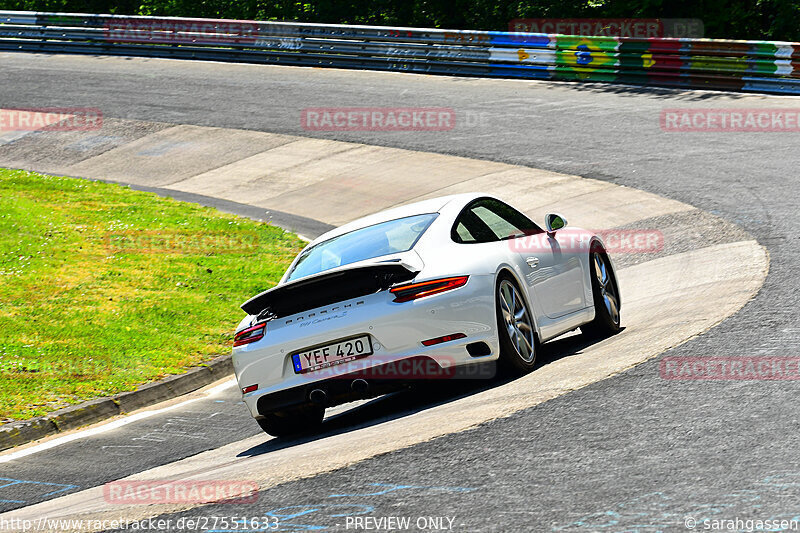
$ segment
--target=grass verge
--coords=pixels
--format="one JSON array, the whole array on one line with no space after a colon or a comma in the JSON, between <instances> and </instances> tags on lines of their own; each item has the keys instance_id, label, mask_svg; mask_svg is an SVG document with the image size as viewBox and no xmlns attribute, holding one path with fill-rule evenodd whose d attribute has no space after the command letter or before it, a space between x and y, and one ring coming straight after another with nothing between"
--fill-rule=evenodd
<instances>
[{"instance_id":1,"label":"grass verge","mask_svg":"<svg viewBox=\"0 0 800 533\"><path fill-rule=\"evenodd\" d=\"M249 297L274 285L303 244L296 236L276 227L115 185L70 178L48 176L25 171L0 169L0 423L33 417L92 398L135 389L139 385L191 367L230 351L233 331L243 314L238 305Z\"/></svg>"}]
</instances>

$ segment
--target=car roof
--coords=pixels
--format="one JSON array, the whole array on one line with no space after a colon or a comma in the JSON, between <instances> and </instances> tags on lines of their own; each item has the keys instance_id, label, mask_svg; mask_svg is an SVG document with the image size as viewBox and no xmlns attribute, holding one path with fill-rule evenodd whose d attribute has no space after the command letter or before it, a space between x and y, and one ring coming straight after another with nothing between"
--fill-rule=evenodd
<instances>
[{"instance_id":1,"label":"car roof","mask_svg":"<svg viewBox=\"0 0 800 533\"><path fill-rule=\"evenodd\" d=\"M460 207L477 198L490 196L482 193L463 193L428 199L392 208L360 218L323 234L309 244L311 246L358 229L388 221L420 214L433 213L441 213L445 206L456 207L460 212Z\"/></svg>"}]
</instances>

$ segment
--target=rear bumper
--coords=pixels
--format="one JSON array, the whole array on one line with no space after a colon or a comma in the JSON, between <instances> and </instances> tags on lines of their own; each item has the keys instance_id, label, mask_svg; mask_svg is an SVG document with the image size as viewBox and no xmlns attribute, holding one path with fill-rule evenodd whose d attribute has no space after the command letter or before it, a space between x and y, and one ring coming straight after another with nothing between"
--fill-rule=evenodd
<instances>
[{"instance_id":1,"label":"rear bumper","mask_svg":"<svg viewBox=\"0 0 800 533\"><path fill-rule=\"evenodd\" d=\"M392 302L393 296L386 291L268 322L266 335L261 341L234 349L233 364L240 388L257 385L257 389L242 397L254 417L273 411L308 403L310 391L317 389L325 390L328 406L344 403L364 396L350 389L354 379L363 378L370 382L370 395L377 395L419 379L455 379L472 376L462 368L495 360L499 354L494 301L494 276L471 276L466 285L454 290L405 303ZM306 374L295 373L290 355L308 347L359 335L369 335L374 353L362 359ZM421 341L462 332L466 337L432 346L424 346ZM486 377L485 371L471 377ZM483 351L474 350L482 342Z\"/></svg>"},{"instance_id":2,"label":"rear bumper","mask_svg":"<svg viewBox=\"0 0 800 533\"><path fill-rule=\"evenodd\" d=\"M396 369L397 365L390 363L371 367L362 371L358 371L292 388L259 396L256 403L257 414L265 415L268 413L314 403L326 407L334 406L361 399L374 397L406 388L417 380L397 375ZM424 357L415 357L404 360L410 365L415 365L429 368L433 365L439 366L435 361ZM321 402L312 401L312 391L323 391L325 400ZM353 384L359 379L365 387L360 389ZM432 372L431 380L435 377L436 372Z\"/></svg>"}]
</instances>

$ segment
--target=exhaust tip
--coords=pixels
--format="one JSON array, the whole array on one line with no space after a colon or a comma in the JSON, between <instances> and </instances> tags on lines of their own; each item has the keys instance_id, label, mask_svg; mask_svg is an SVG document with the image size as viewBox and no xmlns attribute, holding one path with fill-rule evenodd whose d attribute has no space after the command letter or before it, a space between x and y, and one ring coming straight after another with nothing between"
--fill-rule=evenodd
<instances>
[{"instance_id":1,"label":"exhaust tip","mask_svg":"<svg viewBox=\"0 0 800 533\"><path fill-rule=\"evenodd\" d=\"M475 343L471 343L466 346L466 349L470 356L475 357L487 356L491 354L491 349L487 343L483 342L477 342Z\"/></svg>"},{"instance_id":2,"label":"exhaust tip","mask_svg":"<svg viewBox=\"0 0 800 533\"><path fill-rule=\"evenodd\" d=\"M362 379L355 379L351 384L351 389L355 392L363 396L367 394L369 390L369 384L366 380Z\"/></svg>"},{"instance_id":3,"label":"exhaust tip","mask_svg":"<svg viewBox=\"0 0 800 533\"><path fill-rule=\"evenodd\" d=\"M310 392L309 397L310 401L315 404L324 406L327 402L328 396L324 390L320 389L315 389Z\"/></svg>"}]
</instances>

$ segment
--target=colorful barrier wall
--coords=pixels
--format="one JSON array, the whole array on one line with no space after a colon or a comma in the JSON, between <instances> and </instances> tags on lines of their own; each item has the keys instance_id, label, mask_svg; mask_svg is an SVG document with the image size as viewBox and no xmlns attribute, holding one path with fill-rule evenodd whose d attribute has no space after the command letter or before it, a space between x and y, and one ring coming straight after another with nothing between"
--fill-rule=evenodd
<instances>
[{"instance_id":1,"label":"colorful barrier wall","mask_svg":"<svg viewBox=\"0 0 800 533\"><path fill-rule=\"evenodd\" d=\"M671 87L800 94L800 43L701 39L597 37L473 31L180 18L135 17L104 15L0 11L0 50L11 51L106 54L327 67L401 71L464 76L503 77L613 83Z\"/></svg>"}]
</instances>

